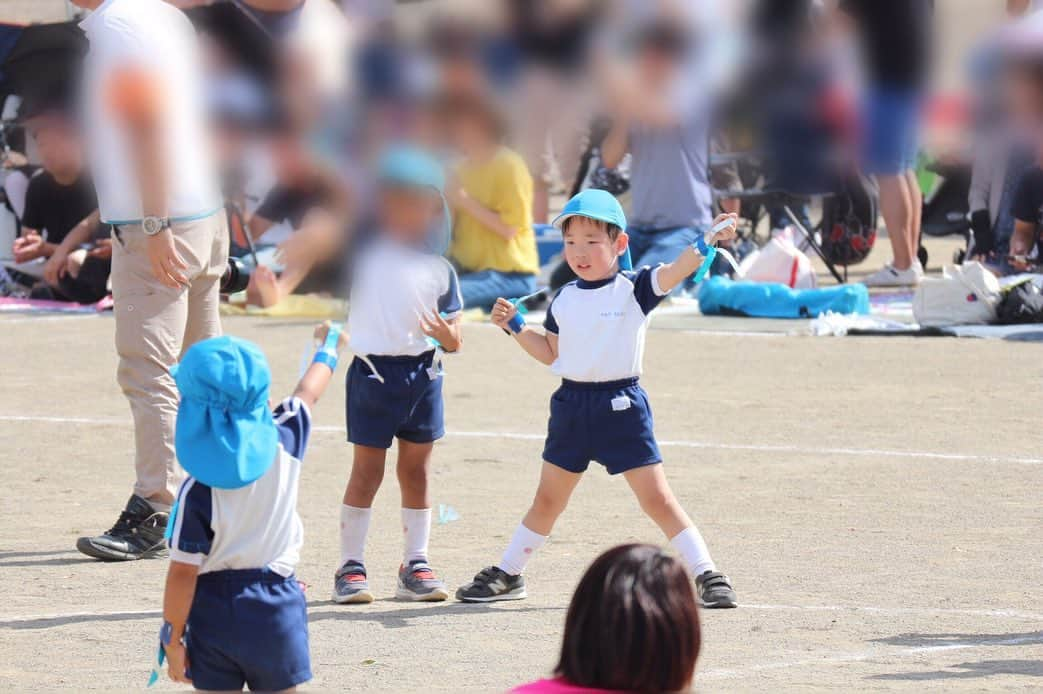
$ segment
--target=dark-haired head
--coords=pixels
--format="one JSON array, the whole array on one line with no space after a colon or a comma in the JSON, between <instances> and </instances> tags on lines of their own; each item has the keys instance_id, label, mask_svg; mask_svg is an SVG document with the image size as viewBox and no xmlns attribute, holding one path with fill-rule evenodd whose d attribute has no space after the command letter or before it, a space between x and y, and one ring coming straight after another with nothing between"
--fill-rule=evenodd
<instances>
[{"instance_id":1,"label":"dark-haired head","mask_svg":"<svg viewBox=\"0 0 1043 694\"><path fill-rule=\"evenodd\" d=\"M681 563L655 546L631 543L608 550L594 561L581 580L568 610L561 654L556 673L572 684L584 687L637 692L675 692L687 689L691 684L700 647L700 630L695 595L691 578Z\"/></svg>"},{"instance_id":2,"label":"dark-haired head","mask_svg":"<svg viewBox=\"0 0 1043 694\"><path fill-rule=\"evenodd\" d=\"M623 230L619 226L602 221L587 218L588 223L592 223L605 230L610 240L614 242ZM562 234L568 231L571 224L575 219L575 217L571 217L564 220L562 224Z\"/></svg>"}]
</instances>

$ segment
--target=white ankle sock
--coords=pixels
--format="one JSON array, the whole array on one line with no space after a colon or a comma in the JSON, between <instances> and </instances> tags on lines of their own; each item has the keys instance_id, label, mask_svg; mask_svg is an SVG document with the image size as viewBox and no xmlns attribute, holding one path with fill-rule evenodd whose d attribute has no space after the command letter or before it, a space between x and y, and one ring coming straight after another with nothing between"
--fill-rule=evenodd
<instances>
[{"instance_id":1,"label":"white ankle sock","mask_svg":"<svg viewBox=\"0 0 1043 694\"><path fill-rule=\"evenodd\" d=\"M350 560L364 563L364 556L365 544L372 513L372 509L355 507L344 504L341 508L340 521L341 565Z\"/></svg>"},{"instance_id":2,"label":"white ankle sock","mask_svg":"<svg viewBox=\"0 0 1043 694\"><path fill-rule=\"evenodd\" d=\"M151 506L154 511L161 513L165 513L169 514L172 509L172 504L166 504L148 499L146 499L147 503Z\"/></svg>"},{"instance_id":3,"label":"white ankle sock","mask_svg":"<svg viewBox=\"0 0 1043 694\"><path fill-rule=\"evenodd\" d=\"M523 524L519 524L512 537L498 565L503 571L510 575L518 575L522 573L527 563L533 554L542 547L549 537L540 535L530 530Z\"/></svg>"},{"instance_id":4,"label":"white ankle sock","mask_svg":"<svg viewBox=\"0 0 1043 694\"><path fill-rule=\"evenodd\" d=\"M670 540L671 545L679 552L694 576L698 576L707 571L715 571L715 566L704 541L696 527L692 526L682 531Z\"/></svg>"},{"instance_id":5,"label":"white ankle sock","mask_svg":"<svg viewBox=\"0 0 1043 694\"><path fill-rule=\"evenodd\" d=\"M419 509L401 508L401 514L404 536L404 551L403 562L406 566L413 561L427 561L428 550L431 522L431 508Z\"/></svg>"}]
</instances>

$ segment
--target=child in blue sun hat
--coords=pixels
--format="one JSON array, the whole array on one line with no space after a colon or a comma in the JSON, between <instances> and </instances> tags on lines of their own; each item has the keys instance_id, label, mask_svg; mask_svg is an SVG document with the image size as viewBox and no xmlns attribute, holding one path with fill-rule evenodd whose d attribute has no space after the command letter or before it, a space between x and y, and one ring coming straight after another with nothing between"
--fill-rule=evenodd
<instances>
[{"instance_id":1,"label":"child in blue sun hat","mask_svg":"<svg viewBox=\"0 0 1043 694\"><path fill-rule=\"evenodd\" d=\"M348 315L349 346L355 357L349 367L346 386L347 439L353 446L352 468L340 510L340 560L334 575L333 600L344 605L373 602L364 555L374 498L383 479L387 450L398 440L397 473L400 484L404 547L395 596L408 601L443 601L449 594L427 559L432 514L427 479L434 442L445 434L441 355L458 351L462 344L459 318L463 307L457 273L442 255L449 244L450 222L444 194L445 179L441 163L426 151L406 145L389 148L381 160L376 177L374 229L355 255Z\"/></svg>"},{"instance_id":2,"label":"child in blue sun hat","mask_svg":"<svg viewBox=\"0 0 1043 694\"><path fill-rule=\"evenodd\" d=\"M722 215L715 220L712 233L698 238L696 243L682 250L672 262L633 270L619 267L627 251L626 218L617 200L608 192L591 189L571 198L554 224L562 229L566 261L579 279L564 286L548 308L542 332L526 326L515 304L501 297L493 309L491 322L512 334L523 349L563 379L552 398L540 480L533 504L514 532L498 564L483 569L455 594L463 602L489 602L527 597L523 569L545 542L591 460L603 465L610 475L623 475L647 515L658 525L693 573L704 607L735 607L737 598L728 578L716 566L699 531L673 495L666 478L656 438L648 395L639 383L649 314L672 290L701 268L712 253L709 245L735 236L735 215Z\"/></svg>"},{"instance_id":3,"label":"child in blue sun hat","mask_svg":"<svg viewBox=\"0 0 1043 694\"><path fill-rule=\"evenodd\" d=\"M168 527L170 562L166 584L160 644L171 679L205 690L241 690L245 683L252 690L288 691L311 678L305 598L294 574L304 533L297 511L298 480L311 426L310 409L327 387L346 341L339 328L325 324L315 330L321 345L293 394L270 410L270 371L263 353L252 343L230 336L212 338L193 345L171 371L181 395L175 431L177 457L189 475L179 490Z\"/></svg>"}]
</instances>

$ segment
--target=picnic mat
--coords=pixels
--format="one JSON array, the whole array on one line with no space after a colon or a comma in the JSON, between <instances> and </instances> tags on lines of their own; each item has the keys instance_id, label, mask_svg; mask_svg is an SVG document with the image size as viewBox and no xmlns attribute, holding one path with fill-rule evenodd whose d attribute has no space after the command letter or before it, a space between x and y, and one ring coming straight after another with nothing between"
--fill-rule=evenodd
<instances>
[{"instance_id":1,"label":"picnic mat","mask_svg":"<svg viewBox=\"0 0 1043 694\"><path fill-rule=\"evenodd\" d=\"M37 300L24 298L6 297L0 297L0 313L49 314L95 314L112 309L113 303L111 295L93 304L83 304L46 300Z\"/></svg>"},{"instance_id":2,"label":"picnic mat","mask_svg":"<svg viewBox=\"0 0 1043 694\"><path fill-rule=\"evenodd\" d=\"M233 295L227 303L222 303L220 309L221 315L236 316L256 316L285 318L290 317L321 319L343 319L346 314L346 302L342 300L313 294L294 294L287 297L274 306L263 308L246 305L244 298L239 295Z\"/></svg>"}]
</instances>

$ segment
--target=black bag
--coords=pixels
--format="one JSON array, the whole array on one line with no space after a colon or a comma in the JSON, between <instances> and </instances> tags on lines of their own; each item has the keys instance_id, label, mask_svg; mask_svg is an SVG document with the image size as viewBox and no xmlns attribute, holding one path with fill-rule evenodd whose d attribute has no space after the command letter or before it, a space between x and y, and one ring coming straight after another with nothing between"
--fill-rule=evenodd
<instances>
[{"instance_id":1,"label":"black bag","mask_svg":"<svg viewBox=\"0 0 1043 694\"><path fill-rule=\"evenodd\" d=\"M998 307L997 323L1005 325L1043 323L1043 291L1029 280L1007 290Z\"/></svg>"},{"instance_id":2,"label":"black bag","mask_svg":"<svg viewBox=\"0 0 1043 694\"><path fill-rule=\"evenodd\" d=\"M821 246L826 259L839 266L848 266L860 263L869 255L875 243L877 235L878 191L874 183L869 179L858 177L846 182L841 191L826 198L823 203L823 215L821 229Z\"/></svg>"}]
</instances>

